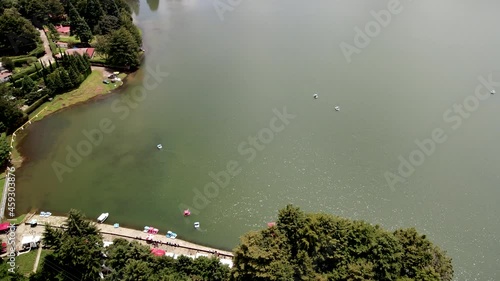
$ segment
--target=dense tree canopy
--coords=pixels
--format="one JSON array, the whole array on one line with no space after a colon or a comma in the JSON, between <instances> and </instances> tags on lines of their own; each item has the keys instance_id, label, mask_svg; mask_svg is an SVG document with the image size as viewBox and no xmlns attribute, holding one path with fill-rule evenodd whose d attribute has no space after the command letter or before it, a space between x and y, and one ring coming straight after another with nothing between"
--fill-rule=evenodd
<instances>
[{"instance_id":1,"label":"dense tree canopy","mask_svg":"<svg viewBox=\"0 0 500 281\"><path fill-rule=\"evenodd\" d=\"M259 280L294 281L298 280L337 281L450 281L454 278L450 259L425 237L412 228L389 232L361 221L354 221L326 214L307 214L291 205L280 211L276 225L262 230L249 232L242 237L240 245L236 248L233 269L221 264L218 259L201 257L194 259L184 256L175 259L165 256L157 257L151 254L150 248L135 241L131 242L123 239L115 239L113 244L104 249L101 236L94 223L87 221L83 215L77 211L71 210L63 229L57 229L47 226L43 238L44 244L54 250L43 261L40 271L30 277L31 281L50 280L98 280L102 271L105 280L156 281L164 280L179 281L220 281ZM6 269L0 265L0 277Z\"/></svg>"},{"instance_id":2,"label":"dense tree canopy","mask_svg":"<svg viewBox=\"0 0 500 281\"><path fill-rule=\"evenodd\" d=\"M156 257L150 254L150 250L147 246L141 245L136 242L131 242L121 239L116 239L113 244L106 249L106 254L108 257L105 263L111 270L111 275L106 279L111 280L128 280L132 281L151 280L170 280L174 281L191 280L204 280L217 281L228 280L229 276L229 268L220 264L219 260L214 258L211 259L202 257L193 260L188 257L182 256L175 260L170 257Z\"/></svg>"},{"instance_id":3,"label":"dense tree canopy","mask_svg":"<svg viewBox=\"0 0 500 281\"><path fill-rule=\"evenodd\" d=\"M81 17L81 16L74 6L70 3L69 13L69 17L71 24L70 23L70 28L72 35L76 35L80 40L81 42L86 43L90 42L92 38L92 33L90 28L85 19Z\"/></svg>"},{"instance_id":4,"label":"dense tree canopy","mask_svg":"<svg viewBox=\"0 0 500 281\"><path fill-rule=\"evenodd\" d=\"M16 9L12 8L10 9L5 9L0 17L0 53L3 55L15 55L24 54L36 48L38 40L40 42L39 33L31 23L30 21L22 17Z\"/></svg>"},{"instance_id":5,"label":"dense tree canopy","mask_svg":"<svg viewBox=\"0 0 500 281\"><path fill-rule=\"evenodd\" d=\"M383 280L422 280L451 281L453 276L451 261L443 252L423 236L418 234L415 229L402 229L392 233L385 231L380 228L361 221L353 221L325 214L306 214L292 206L288 206L280 212L276 226L262 231L249 233L244 236L235 252L235 267L232 274L234 280Z\"/></svg>"},{"instance_id":6,"label":"dense tree canopy","mask_svg":"<svg viewBox=\"0 0 500 281\"><path fill-rule=\"evenodd\" d=\"M120 66L124 66L137 67L139 64L139 55L138 51L139 47L135 39L125 27L123 27L118 30L112 33L109 38L108 47L108 63L111 65Z\"/></svg>"},{"instance_id":7,"label":"dense tree canopy","mask_svg":"<svg viewBox=\"0 0 500 281\"><path fill-rule=\"evenodd\" d=\"M79 211L71 210L64 225L66 229L57 229L47 226L44 235L44 244L55 251L46 257L38 274L31 279L35 280L71 280L94 281L100 279L99 274L101 271L103 243L102 238L96 226L85 218Z\"/></svg>"},{"instance_id":8,"label":"dense tree canopy","mask_svg":"<svg viewBox=\"0 0 500 281\"><path fill-rule=\"evenodd\" d=\"M0 133L5 132L9 133L13 131L25 121L26 117L17 106L11 98L14 92L14 89L8 87L4 84L0 84Z\"/></svg>"},{"instance_id":9,"label":"dense tree canopy","mask_svg":"<svg viewBox=\"0 0 500 281\"><path fill-rule=\"evenodd\" d=\"M59 0L19 0L18 4L20 13L27 19L31 20L32 24L41 29L43 25L51 21L51 20L55 20L60 18L64 15L65 11L63 6Z\"/></svg>"},{"instance_id":10,"label":"dense tree canopy","mask_svg":"<svg viewBox=\"0 0 500 281\"><path fill-rule=\"evenodd\" d=\"M10 158L10 145L6 137L2 135L0 135L0 168L2 169L9 160Z\"/></svg>"}]
</instances>

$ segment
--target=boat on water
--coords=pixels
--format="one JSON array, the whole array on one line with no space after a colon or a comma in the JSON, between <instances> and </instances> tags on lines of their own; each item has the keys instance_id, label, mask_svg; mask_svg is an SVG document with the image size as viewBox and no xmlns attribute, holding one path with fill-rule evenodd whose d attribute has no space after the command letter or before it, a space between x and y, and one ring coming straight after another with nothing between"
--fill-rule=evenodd
<instances>
[{"instance_id":1,"label":"boat on water","mask_svg":"<svg viewBox=\"0 0 500 281\"><path fill-rule=\"evenodd\" d=\"M491 90L491 94L495 94L497 92L495 90Z\"/></svg>"},{"instance_id":2,"label":"boat on water","mask_svg":"<svg viewBox=\"0 0 500 281\"><path fill-rule=\"evenodd\" d=\"M318 99L319 95L317 94L315 94L313 95L314 99Z\"/></svg>"},{"instance_id":3,"label":"boat on water","mask_svg":"<svg viewBox=\"0 0 500 281\"><path fill-rule=\"evenodd\" d=\"M103 223L109 216L109 213L102 213L97 219L97 220L99 223Z\"/></svg>"},{"instance_id":4,"label":"boat on water","mask_svg":"<svg viewBox=\"0 0 500 281\"><path fill-rule=\"evenodd\" d=\"M199 222L195 222L194 225L194 226L196 229L200 228L200 223Z\"/></svg>"},{"instance_id":5,"label":"boat on water","mask_svg":"<svg viewBox=\"0 0 500 281\"><path fill-rule=\"evenodd\" d=\"M166 235L167 238L170 238L175 239L177 236L177 234L171 231L168 231Z\"/></svg>"},{"instance_id":6,"label":"boat on water","mask_svg":"<svg viewBox=\"0 0 500 281\"><path fill-rule=\"evenodd\" d=\"M162 149L162 145L160 144L158 144L157 147L158 149Z\"/></svg>"},{"instance_id":7,"label":"boat on water","mask_svg":"<svg viewBox=\"0 0 500 281\"><path fill-rule=\"evenodd\" d=\"M339 106L335 106L335 110L338 111L340 110L340 107Z\"/></svg>"}]
</instances>

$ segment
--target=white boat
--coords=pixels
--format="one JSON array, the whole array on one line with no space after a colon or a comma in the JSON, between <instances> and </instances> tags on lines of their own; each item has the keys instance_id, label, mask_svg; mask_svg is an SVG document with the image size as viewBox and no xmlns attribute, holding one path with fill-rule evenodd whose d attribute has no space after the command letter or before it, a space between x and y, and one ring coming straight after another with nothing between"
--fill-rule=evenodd
<instances>
[{"instance_id":1,"label":"white boat","mask_svg":"<svg viewBox=\"0 0 500 281\"><path fill-rule=\"evenodd\" d=\"M319 97L318 94L314 94L313 97L316 99Z\"/></svg>"},{"instance_id":2,"label":"white boat","mask_svg":"<svg viewBox=\"0 0 500 281\"><path fill-rule=\"evenodd\" d=\"M102 213L97 219L98 222L101 223L102 223L108 218L109 214L110 213Z\"/></svg>"},{"instance_id":3,"label":"white boat","mask_svg":"<svg viewBox=\"0 0 500 281\"><path fill-rule=\"evenodd\" d=\"M335 110L338 111L340 110L340 107L339 106L335 106Z\"/></svg>"},{"instance_id":4,"label":"white boat","mask_svg":"<svg viewBox=\"0 0 500 281\"><path fill-rule=\"evenodd\" d=\"M158 149L162 149L162 145L160 144L158 144L157 147Z\"/></svg>"},{"instance_id":5,"label":"white boat","mask_svg":"<svg viewBox=\"0 0 500 281\"><path fill-rule=\"evenodd\" d=\"M199 222L195 222L194 225L194 227L198 229L200 227L200 223Z\"/></svg>"},{"instance_id":6,"label":"white boat","mask_svg":"<svg viewBox=\"0 0 500 281\"><path fill-rule=\"evenodd\" d=\"M167 238L170 238L175 239L177 236L177 234L171 231L168 231L166 235Z\"/></svg>"},{"instance_id":7,"label":"white boat","mask_svg":"<svg viewBox=\"0 0 500 281\"><path fill-rule=\"evenodd\" d=\"M497 92L495 90L491 90L491 94L495 94Z\"/></svg>"}]
</instances>

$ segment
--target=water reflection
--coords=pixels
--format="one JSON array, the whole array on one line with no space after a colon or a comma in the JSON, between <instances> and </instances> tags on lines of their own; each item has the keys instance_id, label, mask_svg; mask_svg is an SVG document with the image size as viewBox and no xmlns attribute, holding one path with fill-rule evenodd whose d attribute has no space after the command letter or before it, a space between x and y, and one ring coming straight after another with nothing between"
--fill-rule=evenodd
<instances>
[{"instance_id":1,"label":"water reflection","mask_svg":"<svg viewBox=\"0 0 500 281\"><path fill-rule=\"evenodd\" d=\"M159 7L159 0L147 0L147 3L151 11L157 11Z\"/></svg>"}]
</instances>

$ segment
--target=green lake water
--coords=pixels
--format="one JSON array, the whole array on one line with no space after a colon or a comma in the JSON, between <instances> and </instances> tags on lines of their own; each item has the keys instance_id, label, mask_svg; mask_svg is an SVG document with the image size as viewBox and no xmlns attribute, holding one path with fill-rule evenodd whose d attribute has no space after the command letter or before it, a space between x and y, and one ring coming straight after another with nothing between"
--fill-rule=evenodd
<instances>
[{"instance_id":1,"label":"green lake water","mask_svg":"<svg viewBox=\"0 0 500 281\"><path fill-rule=\"evenodd\" d=\"M347 61L340 47L342 42L354 46L355 26L363 29L375 19L371 12L389 9L386 1L286 1L242 0L229 9L228 2L196 1L147 1L133 3L134 16L142 30L147 54L143 67L124 89L105 98L61 111L29 126L19 148L28 160L17 172L17 213L35 209L63 214L71 208L79 209L93 219L103 212L110 212L109 222L133 227L154 226L165 232L172 229L182 239L231 250L245 231L266 227L266 223L275 220L278 209L291 202L307 211L328 213L381 225L386 228L415 227L453 256L457 280L498 280L500 273L500 158L500 98L481 88L482 100L473 97L481 77L500 81L499 1L401 1L396 14L361 48ZM386 179L387 172L398 174L401 156L406 162L411 156L418 162L412 175L390 187ZM113 129L88 149L83 131L98 129L101 123ZM226 185L215 188L210 174L227 170L228 163L237 173ZM429 155L419 152L416 142L431 138L436 130L442 134ZM89 153L71 168L67 162L68 148ZM59 180L53 166L61 164L69 167ZM156 69L169 74L158 83L151 71ZM227 3L220 18L214 3ZM292 116L284 122L277 117L285 109ZM461 116L453 105L468 102ZM182 211L188 205L194 214L186 220ZM252 137L259 134L264 141L252 146ZM192 227L195 221L202 223L199 232ZM155 148L161 142L163 150Z\"/></svg>"}]
</instances>

